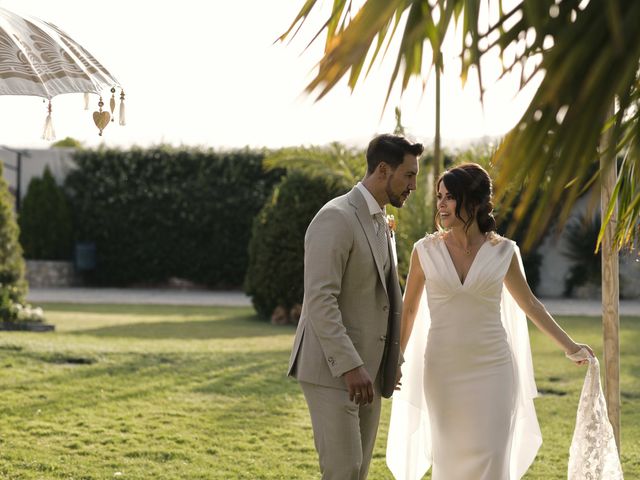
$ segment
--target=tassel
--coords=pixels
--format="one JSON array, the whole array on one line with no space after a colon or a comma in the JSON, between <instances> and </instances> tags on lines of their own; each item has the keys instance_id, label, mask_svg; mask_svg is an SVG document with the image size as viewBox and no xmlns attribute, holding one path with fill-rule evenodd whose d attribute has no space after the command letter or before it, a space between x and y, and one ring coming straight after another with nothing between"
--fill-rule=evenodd
<instances>
[{"instance_id":1,"label":"tassel","mask_svg":"<svg viewBox=\"0 0 640 480\"><path fill-rule=\"evenodd\" d=\"M119 115L119 125L124 126L126 125L125 114L125 103L124 105L125 94L123 90L121 90L120 98Z\"/></svg>"},{"instance_id":2,"label":"tassel","mask_svg":"<svg viewBox=\"0 0 640 480\"><path fill-rule=\"evenodd\" d=\"M89 110L89 103L90 99L89 94L90 93L86 92L84 94L84 110Z\"/></svg>"},{"instance_id":3,"label":"tassel","mask_svg":"<svg viewBox=\"0 0 640 480\"><path fill-rule=\"evenodd\" d=\"M114 113L116 105L115 95L116 89L112 86L111 91L112 95L110 99L111 123L112 122L114 122Z\"/></svg>"},{"instance_id":4,"label":"tassel","mask_svg":"<svg viewBox=\"0 0 640 480\"><path fill-rule=\"evenodd\" d=\"M51 101L49 99L48 110L48 114L46 118L42 139L48 141L52 141L56 139L54 128L53 126L51 113L52 111Z\"/></svg>"}]
</instances>

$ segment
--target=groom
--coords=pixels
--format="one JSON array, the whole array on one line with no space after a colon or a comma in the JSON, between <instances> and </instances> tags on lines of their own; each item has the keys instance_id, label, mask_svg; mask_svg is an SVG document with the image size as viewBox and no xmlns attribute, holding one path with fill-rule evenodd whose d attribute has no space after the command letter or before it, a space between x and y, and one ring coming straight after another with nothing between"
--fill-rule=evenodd
<instances>
[{"instance_id":1,"label":"groom","mask_svg":"<svg viewBox=\"0 0 640 480\"><path fill-rule=\"evenodd\" d=\"M367 171L365 178L348 193L330 201L318 212L308 227L305 238L304 297L302 311L295 338L288 373L299 381L308 404L323 480L361 480L367 477L380 416L381 396L390 397L394 390L400 359L399 338L402 297L397 275L393 239L386 220L385 205L402 207L411 191L415 190L418 171L418 157L423 153L423 145L409 143L404 137L386 134L375 137L369 144L366 155Z\"/></svg>"}]
</instances>

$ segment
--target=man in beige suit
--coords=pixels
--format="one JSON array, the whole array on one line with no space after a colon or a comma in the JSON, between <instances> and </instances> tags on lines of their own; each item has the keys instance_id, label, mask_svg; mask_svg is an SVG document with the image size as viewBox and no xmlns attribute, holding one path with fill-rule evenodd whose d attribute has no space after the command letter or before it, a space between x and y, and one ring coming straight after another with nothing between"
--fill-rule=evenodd
<instances>
[{"instance_id":1,"label":"man in beige suit","mask_svg":"<svg viewBox=\"0 0 640 480\"><path fill-rule=\"evenodd\" d=\"M410 193L415 190L418 171L418 157L423 153L423 145L409 143L403 136L379 135L370 142L367 151L367 175L349 193L331 200L316 215L308 227L305 238L304 300L293 348L288 373L299 381L308 404L323 480L361 480L367 477L380 416L381 396L390 397L398 380L400 359L399 338L402 297L397 275L393 238L386 221L385 205L402 207Z\"/></svg>"}]
</instances>

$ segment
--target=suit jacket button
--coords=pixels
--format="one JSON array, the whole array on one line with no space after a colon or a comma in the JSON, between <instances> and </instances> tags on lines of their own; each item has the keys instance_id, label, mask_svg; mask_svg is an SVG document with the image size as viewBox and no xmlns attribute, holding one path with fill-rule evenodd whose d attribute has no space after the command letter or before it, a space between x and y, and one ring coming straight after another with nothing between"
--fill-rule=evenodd
<instances>
[{"instance_id":1,"label":"suit jacket button","mask_svg":"<svg viewBox=\"0 0 640 480\"><path fill-rule=\"evenodd\" d=\"M380 337L380 341L384 341L382 342L386 341L386 335L381 335Z\"/></svg>"},{"instance_id":2,"label":"suit jacket button","mask_svg":"<svg viewBox=\"0 0 640 480\"><path fill-rule=\"evenodd\" d=\"M333 357L328 357L328 359L327 359L330 364L333 365L334 365L335 361Z\"/></svg>"},{"instance_id":3,"label":"suit jacket button","mask_svg":"<svg viewBox=\"0 0 640 480\"><path fill-rule=\"evenodd\" d=\"M389 308L386 304L383 308L383 311L386 311L384 312L388 311Z\"/></svg>"}]
</instances>

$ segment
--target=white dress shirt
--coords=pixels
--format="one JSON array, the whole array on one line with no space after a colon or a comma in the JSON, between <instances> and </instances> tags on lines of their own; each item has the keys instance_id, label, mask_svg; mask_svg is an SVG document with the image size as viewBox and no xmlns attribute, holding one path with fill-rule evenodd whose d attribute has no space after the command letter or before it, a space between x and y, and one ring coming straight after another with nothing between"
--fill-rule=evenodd
<instances>
[{"instance_id":1,"label":"white dress shirt","mask_svg":"<svg viewBox=\"0 0 640 480\"><path fill-rule=\"evenodd\" d=\"M380 207L380 206L371 193L361 182L358 182L356 187L363 195L368 206L375 232L377 234L380 227L380 224L375 220L374 215L381 212L386 220L386 209ZM394 265L398 264L395 236L391 230L390 235L390 239L391 249L393 257Z\"/></svg>"},{"instance_id":2,"label":"white dress shirt","mask_svg":"<svg viewBox=\"0 0 640 480\"><path fill-rule=\"evenodd\" d=\"M362 183L363 182L358 182L356 186L363 195L368 206L371 216L371 220L374 226L376 234L378 233L378 229L380 228L380 224L374 219L374 215L378 213L382 213L386 219L386 210L382 209L371 193Z\"/></svg>"}]
</instances>

